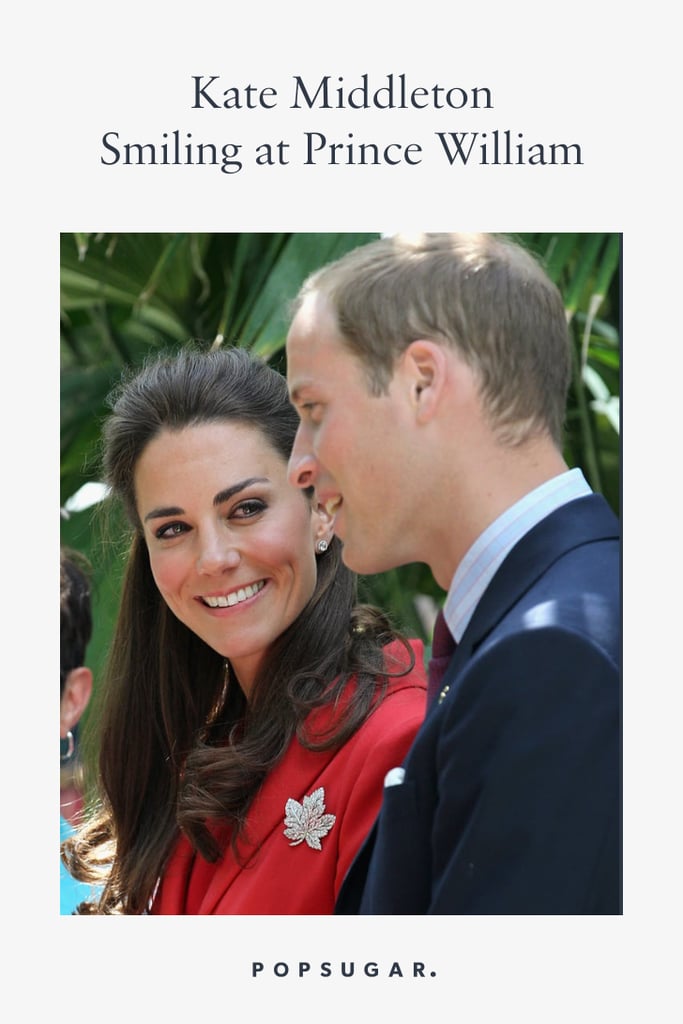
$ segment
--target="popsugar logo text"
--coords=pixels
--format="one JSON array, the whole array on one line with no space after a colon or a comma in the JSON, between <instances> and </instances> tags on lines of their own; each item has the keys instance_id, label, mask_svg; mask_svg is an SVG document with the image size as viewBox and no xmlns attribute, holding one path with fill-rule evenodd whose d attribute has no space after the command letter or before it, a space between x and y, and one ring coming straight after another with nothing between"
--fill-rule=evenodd
<instances>
[{"instance_id":1,"label":"popsugar logo text","mask_svg":"<svg viewBox=\"0 0 683 1024\"><path fill-rule=\"evenodd\" d=\"M436 972L427 968L423 961L414 961L402 963L398 961L387 962L383 964L377 961L356 962L358 961L323 961L317 964L306 961L299 961L291 963L287 961L277 961L267 965L259 961L251 961L251 978L275 976L276 978L341 977L430 978L436 977Z\"/></svg>"}]
</instances>

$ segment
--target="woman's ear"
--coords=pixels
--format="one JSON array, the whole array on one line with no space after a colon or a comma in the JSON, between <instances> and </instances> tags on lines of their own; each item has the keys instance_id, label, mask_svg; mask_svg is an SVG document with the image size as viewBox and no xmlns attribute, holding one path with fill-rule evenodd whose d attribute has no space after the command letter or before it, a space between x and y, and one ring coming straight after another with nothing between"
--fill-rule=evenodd
<instances>
[{"instance_id":1,"label":"woman's ear","mask_svg":"<svg viewBox=\"0 0 683 1024\"><path fill-rule=\"evenodd\" d=\"M92 691L92 672L90 668L83 666L71 670L67 677L60 701L60 738L65 738L69 732L73 729L81 717L90 699Z\"/></svg>"},{"instance_id":2,"label":"woman's ear","mask_svg":"<svg viewBox=\"0 0 683 1024\"><path fill-rule=\"evenodd\" d=\"M327 547L330 543L334 532L334 516L332 516L321 506L313 507L312 517L313 539L316 550L320 542L324 541Z\"/></svg>"}]
</instances>

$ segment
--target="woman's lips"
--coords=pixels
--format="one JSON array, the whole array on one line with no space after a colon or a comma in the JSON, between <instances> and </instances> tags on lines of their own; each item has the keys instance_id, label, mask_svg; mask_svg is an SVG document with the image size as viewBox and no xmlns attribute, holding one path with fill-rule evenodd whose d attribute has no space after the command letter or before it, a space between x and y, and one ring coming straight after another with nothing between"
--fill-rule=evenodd
<instances>
[{"instance_id":1,"label":"woman's lips","mask_svg":"<svg viewBox=\"0 0 683 1024\"><path fill-rule=\"evenodd\" d=\"M261 579L260 581L237 588L224 595L220 595L201 597L200 600L207 606L211 608L219 608L232 607L245 601L253 597L264 588L266 581Z\"/></svg>"}]
</instances>

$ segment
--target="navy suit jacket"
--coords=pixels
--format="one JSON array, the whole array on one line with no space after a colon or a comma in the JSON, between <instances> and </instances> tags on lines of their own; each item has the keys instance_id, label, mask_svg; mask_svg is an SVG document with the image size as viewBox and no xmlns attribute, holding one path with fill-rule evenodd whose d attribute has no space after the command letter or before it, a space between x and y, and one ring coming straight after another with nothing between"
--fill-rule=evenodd
<instances>
[{"instance_id":1,"label":"navy suit jacket","mask_svg":"<svg viewBox=\"0 0 683 1024\"><path fill-rule=\"evenodd\" d=\"M479 603L443 679L441 695L431 706L405 761L404 783L385 788L379 817L346 876L334 912L344 914L621 914L621 623L619 522L602 496L592 495L569 502L536 525L509 553Z\"/></svg>"}]
</instances>

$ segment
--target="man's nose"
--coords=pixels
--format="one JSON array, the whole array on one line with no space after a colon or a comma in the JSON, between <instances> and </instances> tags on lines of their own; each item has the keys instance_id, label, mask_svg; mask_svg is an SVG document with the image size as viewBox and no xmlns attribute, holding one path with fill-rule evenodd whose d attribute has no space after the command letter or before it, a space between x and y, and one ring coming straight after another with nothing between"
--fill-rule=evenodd
<instances>
[{"instance_id":1,"label":"man's nose","mask_svg":"<svg viewBox=\"0 0 683 1024\"><path fill-rule=\"evenodd\" d=\"M304 489L314 486L317 473L317 464L315 459L311 454L306 454L299 456L291 455L289 462L288 475L290 483L300 488Z\"/></svg>"},{"instance_id":2,"label":"man's nose","mask_svg":"<svg viewBox=\"0 0 683 1024\"><path fill-rule=\"evenodd\" d=\"M317 462L313 454L302 441L300 433L297 433L288 466L288 477L291 484L304 489L314 486L317 474Z\"/></svg>"}]
</instances>

